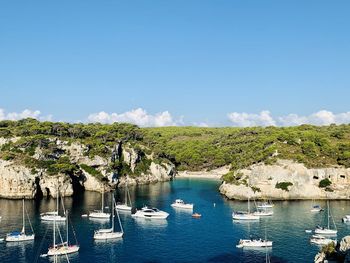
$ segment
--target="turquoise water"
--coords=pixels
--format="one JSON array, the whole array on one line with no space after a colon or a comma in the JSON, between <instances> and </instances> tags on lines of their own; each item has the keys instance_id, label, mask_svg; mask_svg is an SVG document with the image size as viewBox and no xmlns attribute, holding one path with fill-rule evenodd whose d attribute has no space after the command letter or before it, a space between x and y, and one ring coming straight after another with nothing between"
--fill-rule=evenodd
<instances>
[{"instance_id":1,"label":"turquoise water","mask_svg":"<svg viewBox=\"0 0 350 263\"><path fill-rule=\"evenodd\" d=\"M230 201L226 199L217 192L219 182L213 180L191 179L177 179L172 182L136 187L131 189L131 197L138 208L147 203L171 213L166 221L135 220L126 213L120 214L125 233L121 241L97 242L92 240L94 228L108 227L108 223L97 222L81 217L81 214L100 207L100 194L88 192L78 197L64 199L65 207L71 211L71 217L81 248L80 253L69 257L71 262L150 262L261 262L265 262L265 250L243 250L235 247L240 238L246 238L251 235L265 236L265 228L268 238L274 241L273 249L269 250L273 262L311 262L319 248L309 243L309 234L305 233L304 229L312 229L324 220L325 213L313 214L309 212L311 205L311 201L291 201L275 202L274 215L268 218L264 218L257 222L238 223L231 220L232 209L246 209L246 202ZM39 258L40 254L45 253L52 240L50 224L40 222L38 214L55 208L55 201L45 199L41 201L27 200L25 203L37 235L34 242L18 244L0 243L0 262L51 262L47 259ZM0 222L0 237L4 237L7 232L21 228L21 201L7 200L1 199L0 204L0 214L3 218ZM350 226L341 222L343 216L350 213L350 201L332 201L331 206L338 229L338 238L350 234ZM202 218L194 220L189 212L175 210L169 205L177 198L181 198L186 201L195 203L195 210L202 214ZM123 197L123 190L117 195ZM60 262L67 262L63 257ZM321 205L327 206L322 200Z\"/></svg>"}]
</instances>

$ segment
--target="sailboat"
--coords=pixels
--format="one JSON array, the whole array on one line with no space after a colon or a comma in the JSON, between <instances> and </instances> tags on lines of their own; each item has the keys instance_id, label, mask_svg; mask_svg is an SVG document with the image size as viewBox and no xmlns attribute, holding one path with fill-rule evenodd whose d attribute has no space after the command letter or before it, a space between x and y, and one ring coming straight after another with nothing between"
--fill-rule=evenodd
<instances>
[{"instance_id":1,"label":"sailboat","mask_svg":"<svg viewBox=\"0 0 350 263\"><path fill-rule=\"evenodd\" d=\"M271 200L267 199L263 201L257 203L256 206L258 209L261 208L263 209L268 208L273 208L274 206L274 205Z\"/></svg>"},{"instance_id":2,"label":"sailboat","mask_svg":"<svg viewBox=\"0 0 350 263\"><path fill-rule=\"evenodd\" d=\"M132 207L131 204L132 205L129 191L127 185L127 183L125 183L125 191L124 204L116 204L116 209L120 211L130 211L131 213ZM128 200L129 198L129 203L130 205L128 205Z\"/></svg>"},{"instance_id":3,"label":"sailboat","mask_svg":"<svg viewBox=\"0 0 350 263\"><path fill-rule=\"evenodd\" d=\"M123 230L120 219L118 211L118 209L116 209L117 214L119 224L121 231L119 232L115 232L114 229L114 205L116 207L115 201L113 197L112 212L112 224L111 228L105 229L100 229L95 231L94 235L94 239L97 240L102 240L113 239L122 238L123 234Z\"/></svg>"},{"instance_id":4,"label":"sailboat","mask_svg":"<svg viewBox=\"0 0 350 263\"><path fill-rule=\"evenodd\" d=\"M59 214L59 209L57 204L57 210L55 211L54 211L43 213L40 214L40 219L43 221L48 221L65 222L66 220L66 215L63 215L63 216ZM57 203L59 202L59 189L57 189ZM62 201L62 206L63 204L63 199Z\"/></svg>"},{"instance_id":5,"label":"sailboat","mask_svg":"<svg viewBox=\"0 0 350 263\"><path fill-rule=\"evenodd\" d=\"M68 211L66 211L66 241L63 241L62 238L59 228L57 228L61 241L61 243L57 244L56 243L56 221L54 218L53 223L53 243L52 247L49 248L47 254L40 255L42 256L40 257L53 256L56 258L56 256L65 255L77 252L79 251L80 246L76 244L77 245L70 245L69 240L69 226ZM58 190L57 192L57 211L58 209Z\"/></svg>"},{"instance_id":6,"label":"sailboat","mask_svg":"<svg viewBox=\"0 0 350 263\"><path fill-rule=\"evenodd\" d=\"M314 234L332 235L336 235L337 233L337 231L335 223L333 217L331 215L329 205L329 199L327 202L327 227L325 227L317 226L314 232L316 233ZM330 226L330 219L331 217L334 225L334 229L331 229Z\"/></svg>"},{"instance_id":7,"label":"sailboat","mask_svg":"<svg viewBox=\"0 0 350 263\"><path fill-rule=\"evenodd\" d=\"M91 218L98 219L109 219L110 217L110 213L105 213L104 210L104 190L102 193L102 203L101 210L94 210L94 211L89 213L89 217Z\"/></svg>"},{"instance_id":8,"label":"sailboat","mask_svg":"<svg viewBox=\"0 0 350 263\"><path fill-rule=\"evenodd\" d=\"M256 215L250 211L250 199L248 196L248 210L246 211L233 211L232 216L233 219L236 220L259 220L260 218L260 216L258 215Z\"/></svg>"},{"instance_id":9,"label":"sailboat","mask_svg":"<svg viewBox=\"0 0 350 263\"><path fill-rule=\"evenodd\" d=\"M27 241L34 240L35 236L32 226L29 219L28 215L27 215L29 222L31 228L32 234L27 235L25 231L26 226L25 223L25 213L24 198L22 201L22 214L23 212L22 220L23 224L21 232L15 231L8 234L7 235L5 239L6 242L14 242Z\"/></svg>"}]
</instances>

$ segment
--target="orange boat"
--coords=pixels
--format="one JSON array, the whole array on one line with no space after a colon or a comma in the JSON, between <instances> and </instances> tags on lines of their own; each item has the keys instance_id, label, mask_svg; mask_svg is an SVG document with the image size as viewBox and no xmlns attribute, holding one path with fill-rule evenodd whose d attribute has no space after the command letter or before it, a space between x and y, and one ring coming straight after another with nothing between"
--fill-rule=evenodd
<instances>
[{"instance_id":1,"label":"orange boat","mask_svg":"<svg viewBox=\"0 0 350 263\"><path fill-rule=\"evenodd\" d=\"M192 217L195 218L200 218L201 216L201 214L197 213L192 214Z\"/></svg>"}]
</instances>

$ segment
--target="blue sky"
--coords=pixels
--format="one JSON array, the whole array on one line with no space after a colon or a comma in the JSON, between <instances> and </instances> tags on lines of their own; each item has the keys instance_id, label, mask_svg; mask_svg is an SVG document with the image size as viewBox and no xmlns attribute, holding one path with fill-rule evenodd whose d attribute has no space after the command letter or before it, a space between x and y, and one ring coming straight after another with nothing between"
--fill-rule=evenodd
<instances>
[{"instance_id":1,"label":"blue sky","mask_svg":"<svg viewBox=\"0 0 350 263\"><path fill-rule=\"evenodd\" d=\"M146 126L207 124L212 126L233 125L241 126L260 125L290 125L308 122L319 124L350 122L349 104L350 90L350 33L349 1L278 1L225 1L221 0L137 1L13 1L0 2L0 110L0 118L20 118L26 108L29 115L44 119L50 114L53 120L74 121L129 121ZM293 115L293 122L284 121ZM325 114L327 122L322 122Z\"/></svg>"}]
</instances>

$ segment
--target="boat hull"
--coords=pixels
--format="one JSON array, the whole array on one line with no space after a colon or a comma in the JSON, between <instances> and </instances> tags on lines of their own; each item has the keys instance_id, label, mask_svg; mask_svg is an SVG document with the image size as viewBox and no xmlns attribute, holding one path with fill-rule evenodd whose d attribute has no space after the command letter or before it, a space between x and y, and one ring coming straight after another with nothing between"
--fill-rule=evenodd
<instances>
[{"instance_id":1,"label":"boat hull","mask_svg":"<svg viewBox=\"0 0 350 263\"><path fill-rule=\"evenodd\" d=\"M132 208L133 207L128 206L123 204L124 205L117 205L115 206L118 211L126 211L131 212Z\"/></svg>"},{"instance_id":2,"label":"boat hull","mask_svg":"<svg viewBox=\"0 0 350 263\"><path fill-rule=\"evenodd\" d=\"M260 216L252 214L253 213L237 213L233 212L232 215L232 219L235 220L259 220L260 218Z\"/></svg>"},{"instance_id":3,"label":"boat hull","mask_svg":"<svg viewBox=\"0 0 350 263\"><path fill-rule=\"evenodd\" d=\"M241 248L247 247L251 248L268 247L272 247L273 243L273 241L263 240L247 240L249 239L243 240L241 239L239 243L236 247Z\"/></svg>"},{"instance_id":4,"label":"boat hull","mask_svg":"<svg viewBox=\"0 0 350 263\"><path fill-rule=\"evenodd\" d=\"M111 215L108 213L101 213L93 212L89 214L89 218L98 219L109 219Z\"/></svg>"},{"instance_id":5,"label":"boat hull","mask_svg":"<svg viewBox=\"0 0 350 263\"><path fill-rule=\"evenodd\" d=\"M80 247L76 245L71 245L73 246L65 246L54 248L50 248L48 251L47 256L56 256L70 254L75 253L79 251Z\"/></svg>"},{"instance_id":6,"label":"boat hull","mask_svg":"<svg viewBox=\"0 0 350 263\"><path fill-rule=\"evenodd\" d=\"M315 231L316 234L331 235L335 235L337 234L337 230L329 229L320 229L316 228Z\"/></svg>"},{"instance_id":7,"label":"boat hull","mask_svg":"<svg viewBox=\"0 0 350 263\"><path fill-rule=\"evenodd\" d=\"M192 210L193 208L193 204L172 204L170 205L174 208L183 209L187 209Z\"/></svg>"},{"instance_id":8,"label":"boat hull","mask_svg":"<svg viewBox=\"0 0 350 263\"><path fill-rule=\"evenodd\" d=\"M12 236L10 235L6 236L5 241L8 242L17 242L30 241L34 240L35 236L36 235L30 235L20 234L22 235L18 235Z\"/></svg>"},{"instance_id":9,"label":"boat hull","mask_svg":"<svg viewBox=\"0 0 350 263\"><path fill-rule=\"evenodd\" d=\"M123 237L123 233L121 232L110 232L108 233L98 232L99 231L95 232L94 237L95 240L101 240L116 239L121 238Z\"/></svg>"}]
</instances>

